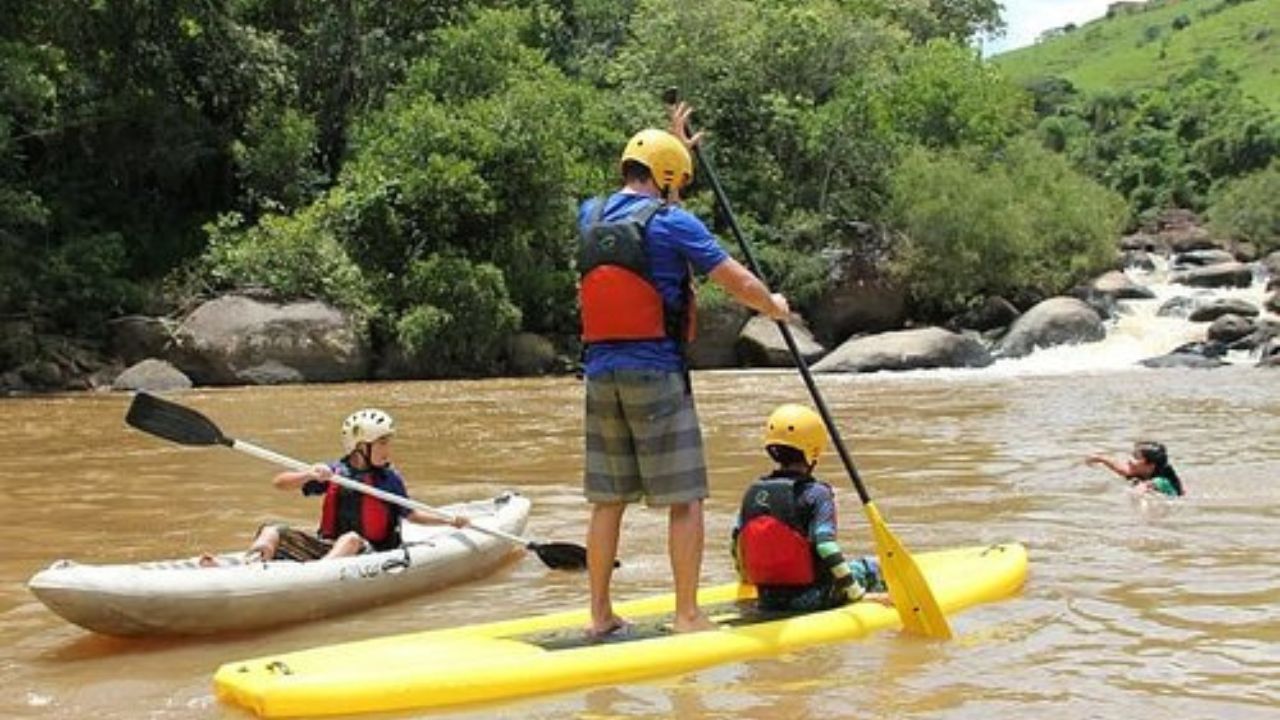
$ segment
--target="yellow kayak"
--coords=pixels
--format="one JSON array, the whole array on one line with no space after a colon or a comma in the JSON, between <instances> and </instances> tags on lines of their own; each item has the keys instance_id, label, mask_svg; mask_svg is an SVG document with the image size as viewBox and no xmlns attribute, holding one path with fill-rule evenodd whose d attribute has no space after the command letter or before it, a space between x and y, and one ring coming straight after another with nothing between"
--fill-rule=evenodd
<instances>
[{"instance_id":1,"label":"yellow kayak","mask_svg":"<svg viewBox=\"0 0 1280 720\"><path fill-rule=\"evenodd\" d=\"M298 717L445 707L497 701L683 673L723 663L777 655L808 646L858 638L878 630L901 627L896 610L866 601L833 610L800 615L766 615L754 609L754 588L736 583L702 589L699 598L703 607L721 627L717 630L683 635L672 634L669 626L675 599L670 594L616 605L616 610L635 624L625 638L590 643L582 634L588 619L584 610L441 630L397 635L227 663L217 670L213 681L219 698L265 717ZM1001 600L1019 592L1027 574L1027 553L1019 543L926 552L914 556L944 613L951 614L974 605Z\"/></svg>"}]
</instances>

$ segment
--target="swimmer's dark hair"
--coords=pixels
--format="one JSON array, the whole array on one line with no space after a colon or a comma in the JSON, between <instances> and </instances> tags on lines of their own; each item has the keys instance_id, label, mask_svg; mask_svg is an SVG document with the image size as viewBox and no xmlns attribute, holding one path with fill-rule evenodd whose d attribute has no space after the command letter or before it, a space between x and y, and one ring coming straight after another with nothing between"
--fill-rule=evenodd
<instances>
[{"instance_id":1,"label":"swimmer's dark hair","mask_svg":"<svg viewBox=\"0 0 1280 720\"><path fill-rule=\"evenodd\" d=\"M1174 487L1180 497L1185 495L1184 487L1177 473L1169 463L1167 450L1164 444L1152 441L1141 441L1135 444L1135 454L1151 464L1154 468L1153 476L1161 476L1167 478Z\"/></svg>"}]
</instances>

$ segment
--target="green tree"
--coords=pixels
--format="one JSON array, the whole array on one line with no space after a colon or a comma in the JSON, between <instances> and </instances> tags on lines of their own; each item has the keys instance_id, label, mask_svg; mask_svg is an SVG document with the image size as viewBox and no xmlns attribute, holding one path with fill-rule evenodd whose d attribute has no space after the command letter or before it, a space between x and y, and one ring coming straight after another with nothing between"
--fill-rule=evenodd
<instances>
[{"instance_id":1,"label":"green tree","mask_svg":"<svg viewBox=\"0 0 1280 720\"><path fill-rule=\"evenodd\" d=\"M1280 205L1275 201L1280 195L1280 162L1273 162L1267 169L1227 181L1217 191L1208 212L1210 224L1214 231L1223 236L1255 243L1264 253L1280 249Z\"/></svg>"},{"instance_id":2,"label":"green tree","mask_svg":"<svg viewBox=\"0 0 1280 720\"><path fill-rule=\"evenodd\" d=\"M927 314L940 316L962 310L971 302L989 295L1051 294L1062 292L1110 263L1124 215L1121 199L1071 169L1065 160L1026 137L997 155L970 150L937 152L920 149L909 154L895 173L893 211L895 225L906 237L896 264L896 272L911 290L917 307Z\"/></svg>"},{"instance_id":3,"label":"green tree","mask_svg":"<svg viewBox=\"0 0 1280 720\"><path fill-rule=\"evenodd\" d=\"M432 368L434 375L446 376L488 373L497 370L503 341L520 326L521 314L507 294L502 272L492 264L472 262L463 258L434 254L412 264L405 280L405 296L409 303L405 312L396 320L395 329L398 342L416 361Z\"/></svg>"}]
</instances>

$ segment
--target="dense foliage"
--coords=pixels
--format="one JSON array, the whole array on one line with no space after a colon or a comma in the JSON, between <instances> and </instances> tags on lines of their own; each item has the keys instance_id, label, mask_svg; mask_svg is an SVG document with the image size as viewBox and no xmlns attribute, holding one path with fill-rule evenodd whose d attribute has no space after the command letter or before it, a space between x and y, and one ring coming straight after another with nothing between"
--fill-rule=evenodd
<instances>
[{"instance_id":1,"label":"dense foliage","mask_svg":"<svg viewBox=\"0 0 1280 720\"><path fill-rule=\"evenodd\" d=\"M1201 77L1189 87L1112 102L1071 93L1027 95L980 59L966 41L1000 27L999 5L991 0L704 0L692 4L651 0L338 0L334 2L54 0L34 5L0 0L0 318L21 320L42 332L98 337L105 319L132 311L164 312L230 288L263 287L280 297L317 297L354 312L381 348L439 376L501 371L503 338L520 329L544 333L568 349L575 334L574 214L578 202L615 186L617 154L631 131L664 122L659 91L674 84L695 102L713 160L769 275L803 308L824 290L824 248L860 249L867 224L887 227L897 239L895 272L912 288L920 312L947 312L989 292L1058 292L1107 262L1104 249L1119 221L1112 195L1023 138L1041 115L1039 134L1139 210L1185 200L1204 208L1218 180L1260 169L1275 123L1233 93L1230 77ZM719 226L708 188L695 182L688 207ZM27 359L10 351L0 371Z\"/></svg>"},{"instance_id":2,"label":"dense foliage","mask_svg":"<svg viewBox=\"0 0 1280 720\"><path fill-rule=\"evenodd\" d=\"M1254 243L1264 252L1280 250L1280 196L1280 160L1272 162L1267 169L1226 182L1219 189L1219 193L1210 210L1211 227L1224 236Z\"/></svg>"},{"instance_id":3,"label":"dense foliage","mask_svg":"<svg viewBox=\"0 0 1280 720\"><path fill-rule=\"evenodd\" d=\"M1026 139L1013 143L997 159L971 151L932 152L919 149L904 160L894 177L894 221L907 236L899 269L917 296L937 312L957 312L973 299L991 295L1010 297L1042 296L1066 291L1085 274L1106 266L1114 255L1114 243L1124 219L1122 199L1073 172L1064 160Z\"/></svg>"},{"instance_id":4,"label":"dense foliage","mask_svg":"<svg viewBox=\"0 0 1280 720\"><path fill-rule=\"evenodd\" d=\"M1280 152L1280 118L1241 93L1232 75L1211 60L1175 78L1167 86L1129 93L1079 93L1064 79L1041 79L1030 86L1042 117L1038 131L1047 146L1066 153L1080 169L1126 197L1136 218L1171 206L1203 211L1208 208L1214 188L1223 181L1262 169Z\"/></svg>"}]
</instances>

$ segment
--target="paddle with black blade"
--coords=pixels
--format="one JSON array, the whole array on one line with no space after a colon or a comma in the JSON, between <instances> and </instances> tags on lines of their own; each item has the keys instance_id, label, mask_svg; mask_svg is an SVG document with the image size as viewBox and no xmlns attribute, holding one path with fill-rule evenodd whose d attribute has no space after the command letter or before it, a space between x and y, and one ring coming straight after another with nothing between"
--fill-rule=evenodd
<instances>
[{"instance_id":1,"label":"paddle with black blade","mask_svg":"<svg viewBox=\"0 0 1280 720\"><path fill-rule=\"evenodd\" d=\"M952 635L948 622L917 564L887 526L868 494L830 412L796 343L788 325L781 321L775 321L844 465L859 495L870 525L890 596L901 617L904 629L910 632L940 639L950 639ZM738 225L727 196L711 164L696 142L692 148L693 155L712 188L729 227L756 276L763 279L763 274L751 248ZM663 93L663 101L670 107L679 103L678 89L670 88ZM689 136L694 135L687 121L684 129Z\"/></svg>"},{"instance_id":2,"label":"paddle with black blade","mask_svg":"<svg viewBox=\"0 0 1280 720\"><path fill-rule=\"evenodd\" d=\"M183 445L200 446L225 446L293 470L307 471L311 465L240 440L228 437L208 418L197 411L140 391L134 397L126 416L126 421L129 425L154 435ZM580 545L558 542L537 542L496 529L473 524L468 528L524 547L533 552L551 569L582 570L586 568L586 549ZM398 495L390 493L339 475L334 475L330 481L342 486L406 508L417 510L449 522L456 518L450 513Z\"/></svg>"}]
</instances>

